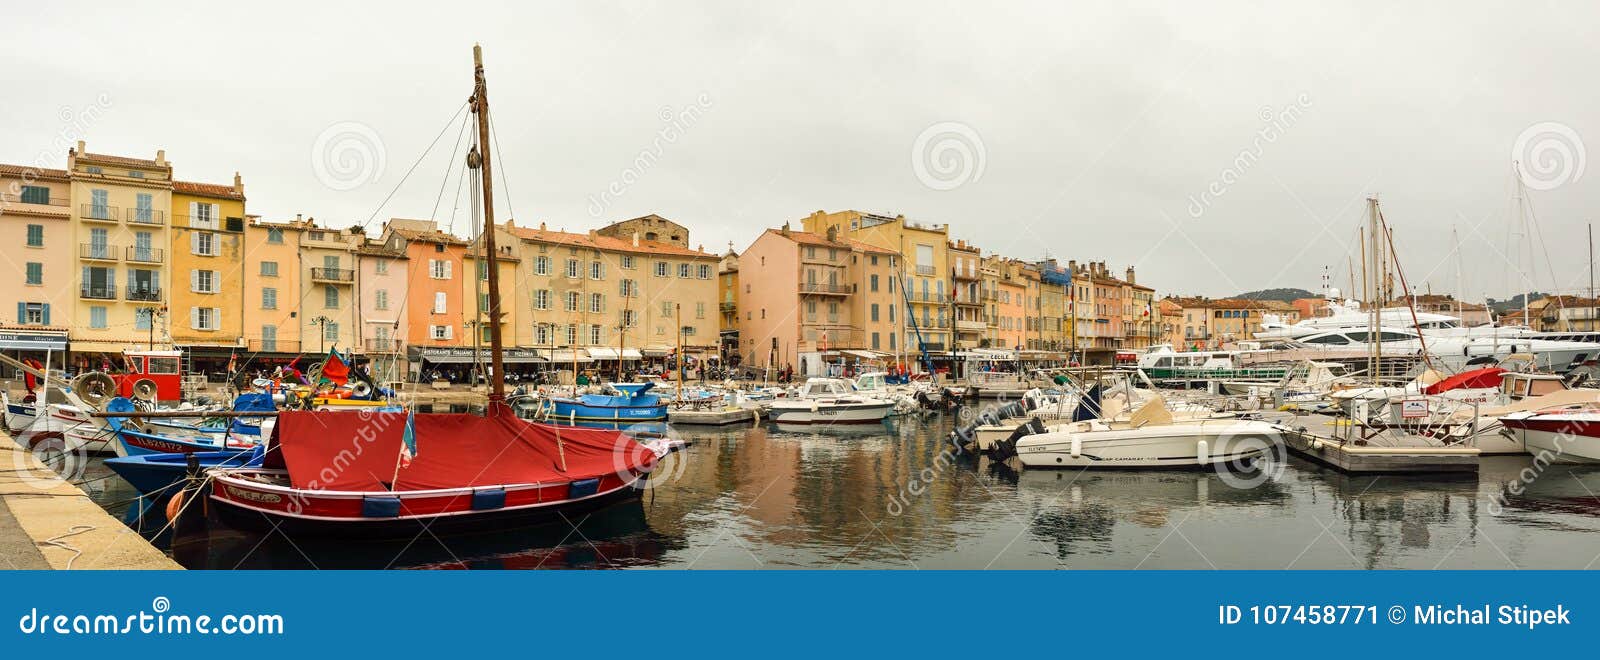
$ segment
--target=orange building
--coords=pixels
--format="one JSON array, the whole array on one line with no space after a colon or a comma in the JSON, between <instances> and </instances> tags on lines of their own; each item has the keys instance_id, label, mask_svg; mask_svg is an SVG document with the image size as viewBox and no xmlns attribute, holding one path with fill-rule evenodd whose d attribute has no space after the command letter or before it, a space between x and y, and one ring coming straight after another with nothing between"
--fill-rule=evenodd
<instances>
[{"instance_id":1,"label":"orange building","mask_svg":"<svg viewBox=\"0 0 1600 660\"><path fill-rule=\"evenodd\" d=\"M461 279L468 276L464 264L468 241L440 230L435 222L423 220L392 219L385 225L379 241L391 251L403 251L407 257L408 281L404 314L405 343L410 346L471 346L471 338L464 325L466 305Z\"/></svg>"}]
</instances>

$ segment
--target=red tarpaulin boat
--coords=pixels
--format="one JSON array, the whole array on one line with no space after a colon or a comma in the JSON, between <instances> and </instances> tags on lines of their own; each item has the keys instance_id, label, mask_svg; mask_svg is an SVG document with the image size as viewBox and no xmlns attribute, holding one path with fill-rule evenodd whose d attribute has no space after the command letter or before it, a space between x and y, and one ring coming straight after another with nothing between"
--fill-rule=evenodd
<instances>
[{"instance_id":1,"label":"red tarpaulin boat","mask_svg":"<svg viewBox=\"0 0 1600 660\"><path fill-rule=\"evenodd\" d=\"M1423 393L1427 395L1436 395L1458 389L1491 389L1498 388L1502 381L1502 375L1508 370L1498 367L1489 367L1459 373L1446 378L1424 388Z\"/></svg>"},{"instance_id":2,"label":"red tarpaulin boat","mask_svg":"<svg viewBox=\"0 0 1600 660\"><path fill-rule=\"evenodd\" d=\"M262 467L212 469L209 495L219 514L234 524L278 527L295 531L358 537L416 534L424 526L440 532L502 527L509 522L532 523L634 497L658 457L654 451L619 431L555 426L524 421L497 404L486 414L417 414L412 417L417 454L403 467L401 455L408 412L284 411L279 417Z\"/></svg>"}]
</instances>

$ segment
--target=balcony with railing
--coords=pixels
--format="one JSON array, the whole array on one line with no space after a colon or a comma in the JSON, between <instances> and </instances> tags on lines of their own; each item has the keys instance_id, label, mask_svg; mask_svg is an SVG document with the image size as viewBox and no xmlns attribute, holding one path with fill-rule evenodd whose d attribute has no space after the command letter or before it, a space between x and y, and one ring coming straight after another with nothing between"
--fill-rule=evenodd
<instances>
[{"instance_id":1,"label":"balcony with railing","mask_svg":"<svg viewBox=\"0 0 1600 660\"><path fill-rule=\"evenodd\" d=\"M363 345L367 353L395 353L403 350L403 343L400 339L386 337L364 338Z\"/></svg>"},{"instance_id":2,"label":"balcony with railing","mask_svg":"<svg viewBox=\"0 0 1600 660\"><path fill-rule=\"evenodd\" d=\"M129 285L126 290L126 300L134 302L162 302L162 290L157 287L153 287L145 285Z\"/></svg>"},{"instance_id":3,"label":"balcony with railing","mask_svg":"<svg viewBox=\"0 0 1600 660\"><path fill-rule=\"evenodd\" d=\"M801 284L801 292L808 294L835 295L847 295L852 292L849 285L830 283L823 283L807 282Z\"/></svg>"},{"instance_id":4,"label":"balcony with railing","mask_svg":"<svg viewBox=\"0 0 1600 660\"><path fill-rule=\"evenodd\" d=\"M117 292L115 286L103 285L85 284L80 286L80 297L85 299L100 300L117 300Z\"/></svg>"},{"instance_id":5,"label":"balcony with railing","mask_svg":"<svg viewBox=\"0 0 1600 660\"><path fill-rule=\"evenodd\" d=\"M737 307L736 303L730 302L721 302L719 305L719 311L723 313L731 313L737 311Z\"/></svg>"},{"instance_id":6,"label":"balcony with railing","mask_svg":"<svg viewBox=\"0 0 1600 660\"><path fill-rule=\"evenodd\" d=\"M165 255L164 249L160 248L133 246L128 246L125 251L125 259L130 262L147 263L160 263L164 261Z\"/></svg>"},{"instance_id":7,"label":"balcony with railing","mask_svg":"<svg viewBox=\"0 0 1600 660\"><path fill-rule=\"evenodd\" d=\"M165 212L153 209L133 208L127 210L126 219L129 224L138 225L160 226L165 224Z\"/></svg>"},{"instance_id":8,"label":"balcony with railing","mask_svg":"<svg viewBox=\"0 0 1600 660\"><path fill-rule=\"evenodd\" d=\"M116 247L101 243L81 243L79 253L80 259L100 261L119 261L119 251Z\"/></svg>"},{"instance_id":9,"label":"balcony with railing","mask_svg":"<svg viewBox=\"0 0 1600 660\"><path fill-rule=\"evenodd\" d=\"M977 281L981 280L981 274L975 269L952 268L952 279L961 280Z\"/></svg>"},{"instance_id":10,"label":"balcony with railing","mask_svg":"<svg viewBox=\"0 0 1600 660\"><path fill-rule=\"evenodd\" d=\"M932 276L936 274L936 270L934 266L930 265L917 265L915 268L915 274L923 276Z\"/></svg>"},{"instance_id":11,"label":"balcony with railing","mask_svg":"<svg viewBox=\"0 0 1600 660\"><path fill-rule=\"evenodd\" d=\"M250 339L247 343L249 352L283 352L296 353L300 352L300 342L293 340L263 339Z\"/></svg>"},{"instance_id":12,"label":"balcony with railing","mask_svg":"<svg viewBox=\"0 0 1600 660\"><path fill-rule=\"evenodd\" d=\"M342 284L354 283L354 271L350 269L314 267L311 270L311 279L315 282Z\"/></svg>"},{"instance_id":13,"label":"balcony with railing","mask_svg":"<svg viewBox=\"0 0 1600 660\"><path fill-rule=\"evenodd\" d=\"M120 209L115 207L90 203L81 204L81 215L83 220L100 222L117 223L120 215Z\"/></svg>"},{"instance_id":14,"label":"balcony with railing","mask_svg":"<svg viewBox=\"0 0 1600 660\"><path fill-rule=\"evenodd\" d=\"M957 320L954 325L958 331L969 332L982 332L986 330L987 326L982 320Z\"/></svg>"},{"instance_id":15,"label":"balcony with railing","mask_svg":"<svg viewBox=\"0 0 1600 660\"><path fill-rule=\"evenodd\" d=\"M20 206L25 207L51 207L64 208L69 205L66 199L47 195L37 195L24 192L14 193L8 192L0 192L0 204L8 209Z\"/></svg>"},{"instance_id":16,"label":"balcony with railing","mask_svg":"<svg viewBox=\"0 0 1600 660\"><path fill-rule=\"evenodd\" d=\"M828 324L804 323L801 328L802 341L798 343L801 351L816 351L825 349L862 348L866 347L868 339L865 332L858 326Z\"/></svg>"}]
</instances>

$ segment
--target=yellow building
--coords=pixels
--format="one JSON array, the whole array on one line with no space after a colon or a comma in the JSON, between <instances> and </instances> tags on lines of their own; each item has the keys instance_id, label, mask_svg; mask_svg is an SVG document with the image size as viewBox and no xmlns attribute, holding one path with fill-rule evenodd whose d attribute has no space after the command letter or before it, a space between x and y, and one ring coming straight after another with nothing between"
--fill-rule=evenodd
<instances>
[{"instance_id":1,"label":"yellow building","mask_svg":"<svg viewBox=\"0 0 1600 660\"><path fill-rule=\"evenodd\" d=\"M896 278L905 284L901 292L909 307L902 333L902 345L913 350L919 345L930 351L947 351L953 346L949 299L947 290L950 268L947 253L949 225L924 225L908 221L902 216L890 217L850 210L833 213L818 211L802 220L805 231L826 236L830 228L847 237L898 253L901 273Z\"/></svg>"},{"instance_id":2,"label":"yellow building","mask_svg":"<svg viewBox=\"0 0 1600 660\"><path fill-rule=\"evenodd\" d=\"M985 304L982 296L984 275L982 268L983 259L979 247L960 241L947 244L951 278L951 306L953 310L953 326L956 350L968 350L984 346L988 328L986 320Z\"/></svg>"},{"instance_id":3,"label":"yellow building","mask_svg":"<svg viewBox=\"0 0 1600 660\"><path fill-rule=\"evenodd\" d=\"M252 354L279 354L284 357L301 351L301 326L298 316L302 274L299 268L299 244L306 223L298 219L291 222L265 222L253 217L248 219L244 232L243 291L242 307L243 333L248 349Z\"/></svg>"},{"instance_id":4,"label":"yellow building","mask_svg":"<svg viewBox=\"0 0 1600 660\"><path fill-rule=\"evenodd\" d=\"M176 279L169 284L168 309L171 340L179 349L187 352L199 370L224 371L230 354L240 348L243 334L245 197L241 177L236 173L232 186L180 181L172 182L172 214L167 248L170 271ZM159 262L159 255L137 245L127 253L130 263L148 256L152 263Z\"/></svg>"},{"instance_id":5,"label":"yellow building","mask_svg":"<svg viewBox=\"0 0 1600 660\"><path fill-rule=\"evenodd\" d=\"M172 279L167 256L173 191L172 168L161 150L153 160L89 153L81 140L68 154L68 173L71 179L70 218L73 239L68 254L72 260L77 298L72 315L71 348L80 365L96 363L98 358L120 359L121 350L168 342L170 328L189 319L173 319L165 308Z\"/></svg>"},{"instance_id":6,"label":"yellow building","mask_svg":"<svg viewBox=\"0 0 1600 660\"><path fill-rule=\"evenodd\" d=\"M518 323L520 316L526 313L527 307L519 304L522 297L516 295L517 272L522 248L520 239L502 226L497 228L496 243L502 306L500 320L503 346L516 347ZM475 239L467 248L463 260L464 272L477 276L459 278L463 288L461 300L477 300L477 306L464 312L464 323L468 332L464 345L470 346L474 344L472 332L476 333L478 346L486 352L491 342L488 325L489 303L486 262L480 265L478 256L483 254L480 239Z\"/></svg>"},{"instance_id":7,"label":"yellow building","mask_svg":"<svg viewBox=\"0 0 1600 660\"><path fill-rule=\"evenodd\" d=\"M360 345L359 306L355 288L356 252L365 242L365 235L354 227L338 230L318 226L314 218L308 218L300 235L297 267L300 272L300 288L292 303L298 307L303 352L324 353L336 346L341 350L350 350Z\"/></svg>"},{"instance_id":8,"label":"yellow building","mask_svg":"<svg viewBox=\"0 0 1600 660\"><path fill-rule=\"evenodd\" d=\"M738 338L739 280L739 269L740 257L730 244L729 250L720 259L718 265L718 298L719 332L724 356L738 354L740 347Z\"/></svg>"}]
</instances>

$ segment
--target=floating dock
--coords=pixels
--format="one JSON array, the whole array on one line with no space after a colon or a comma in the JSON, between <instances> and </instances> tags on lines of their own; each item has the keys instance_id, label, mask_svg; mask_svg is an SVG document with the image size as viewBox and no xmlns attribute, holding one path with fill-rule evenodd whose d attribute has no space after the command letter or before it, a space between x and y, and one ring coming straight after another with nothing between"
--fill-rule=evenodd
<instances>
[{"instance_id":1,"label":"floating dock","mask_svg":"<svg viewBox=\"0 0 1600 660\"><path fill-rule=\"evenodd\" d=\"M738 424L759 424L761 417L759 408L733 408L716 410L694 410L690 409L672 410L668 411L668 423L676 425L687 425L720 426Z\"/></svg>"},{"instance_id":2,"label":"floating dock","mask_svg":"<svg viewBox=\"0 0 1600 660\"><path fill-rule=\"evenodd\" d=\"M49 569L146 570L159 569L176 570L182 567L95 503L78 487L62 478L4 432L0 432L0 568L40 570Z\"/></svg>"},{"instance_id":3,"label":"floating dock","mask_svg":"<svg viewBox=\"0 0 1600 660\"><path fill-rule=\"evenodd\" d=\"M1293 425L1302 430L1284 435L1288 450L1302 457L1352 474L1401 473L1452 473L1477 472L1481 453L1476 447L1457 445L1442 445L1436 441L1418 436L1387 434L1364 443L1346 439L1350 434L1337 432L1335 418L1296 417Z\"/></svg>"}]
</instances>

